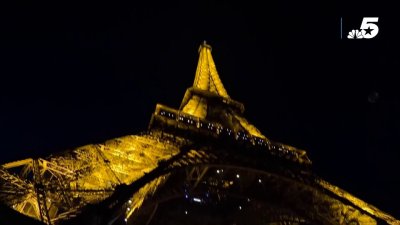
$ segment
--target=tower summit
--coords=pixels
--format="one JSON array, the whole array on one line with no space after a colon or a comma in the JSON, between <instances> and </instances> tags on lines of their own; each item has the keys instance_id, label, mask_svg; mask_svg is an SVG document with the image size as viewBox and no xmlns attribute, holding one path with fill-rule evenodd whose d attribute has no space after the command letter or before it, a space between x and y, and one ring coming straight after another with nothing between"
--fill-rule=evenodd
<instances>
[{"instance_id":1,"label":"tower summit","mask_svg":"<svg viewBox=\"0 0 400 225\"><path fill-rule=\"evenodd\" d=\"M225 89L217 71L213 58L211 54L212 49L210 45L206 44L206 40L199 46L199 58L195 75L193 86L188 91L185 99L184 99L180 108L182 112L201 118L205 118L207 114L207 102L206 98L199 95L191 95L193 91L207 93L210 95L215 95L215 97L219 97L227 99L230 99ZM189 95L191 97L186 97Z\"/></svg>"},{"instance_id":2,"label":"tower summit","mask_svg":"<svg viewBox=\"0 0 400 225\"><path fill-rule=\"evenodd\" d=\"M193 87L194 88L213 93L225 98L230 98L226 91L220 78L215 65L213 58L211 54L212 49L210 45L209 45L204 41L199 48L199 58L194 80Z\"/></svg>"}]
</instances>

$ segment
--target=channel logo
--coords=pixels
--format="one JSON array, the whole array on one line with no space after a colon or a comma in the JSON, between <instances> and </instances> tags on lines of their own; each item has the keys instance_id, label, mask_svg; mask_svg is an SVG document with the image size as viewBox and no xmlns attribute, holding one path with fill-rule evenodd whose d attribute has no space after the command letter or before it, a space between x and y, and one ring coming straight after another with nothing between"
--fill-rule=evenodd
<instances>
[{"instance_id":1,"label":"channel logo","mask_svg":"<svg viewBox=\"0 0 400 225\"><path fill-rule=\"evenodd\" d=\"M377 17L364 17L361 23L361 25L359 29L354 29L350 30L347 36L348 39L371 39L375 37L376 37L379 32L378 21L379 18Z\"/></svg>"}]
</instances>

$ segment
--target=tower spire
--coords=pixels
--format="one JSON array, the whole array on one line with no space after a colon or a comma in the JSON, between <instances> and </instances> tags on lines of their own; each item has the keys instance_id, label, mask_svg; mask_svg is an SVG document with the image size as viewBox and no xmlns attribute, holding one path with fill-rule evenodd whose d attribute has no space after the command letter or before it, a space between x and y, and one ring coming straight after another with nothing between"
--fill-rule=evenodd
<instances>
[{"instance_id":1,"label":"tower spire","mask_svg":"<svg viewBox=\"0 0 400 225\"><path fill-rule=\"evenodd\" d=\"M223 85L216 68L213 58L211 54L212 48L205 40L199 47L199 58L194 81L193 86L194 88L202 90L211 92L221 96L222 97L229 98L229 96Z\"/></svg>"}]
</instances>

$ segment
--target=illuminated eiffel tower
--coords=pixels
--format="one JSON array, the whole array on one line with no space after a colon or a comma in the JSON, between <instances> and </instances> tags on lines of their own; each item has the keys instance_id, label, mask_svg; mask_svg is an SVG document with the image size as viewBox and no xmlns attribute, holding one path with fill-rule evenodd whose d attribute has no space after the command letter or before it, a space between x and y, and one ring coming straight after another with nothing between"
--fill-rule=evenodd
<instances>
[{"instance_id":1,"label":"illuminated eiffel tower","mask_svg":"<svg viewBox=\"0 0 400 225\"><path fill-rule=\"evenodd\" d=\"M244 105L230 97L224 87L217 72L211 53L211 47L204 42L199 49L199 59L193 86L187 89L180 107L176 109L158 104L151 118L148 130L139 135L131 135L110 140L102 144L93 144L52 155L47 158L28 159L7 163L0 167L0 200L4 204L24 215L49 224L252 224L400 224L398 220L318 177L311 171L311 163L305 151L280 143L269 140L254 126L243 117Z\"/></svg>"}]
</instances>

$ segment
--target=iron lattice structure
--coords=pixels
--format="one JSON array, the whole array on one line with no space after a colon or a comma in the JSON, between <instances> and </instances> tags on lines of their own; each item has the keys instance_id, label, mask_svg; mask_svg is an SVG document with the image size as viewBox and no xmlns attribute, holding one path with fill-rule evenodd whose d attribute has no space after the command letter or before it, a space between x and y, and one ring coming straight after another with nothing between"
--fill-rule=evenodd
<instances>
[{"instance_id":1,"label":"iron lattice structure","mask_svg":"<svg viewBox=\"0 0 400 225\"><path fill-rule=\"evenodd\" d=\"M243 117L244 105L230 98L221 81L211 54L211 47L204 42L199 49L199 59L193 86L188 89L179 108L175 109L159 104L153 114L147 131L139 135L131 135L111 140L101 144L88 145L50 156L48 158L28 159L7 163L0 166L0 201L24 215L37 219L46 224L177 224L173 221L162 221L156 217L162 217L161 209L167 205L174 215L174 201L183 200L205 204L222 205L231 195L240 203L239 210L246 206L247 218L254 217L260 209L263 213L254 224L400 224L398 220L318 177L311 170L311 162L304 150L269 140L254 126ZM234 219L240 222L240 217Z\"/></svg>"}]
</instances>

